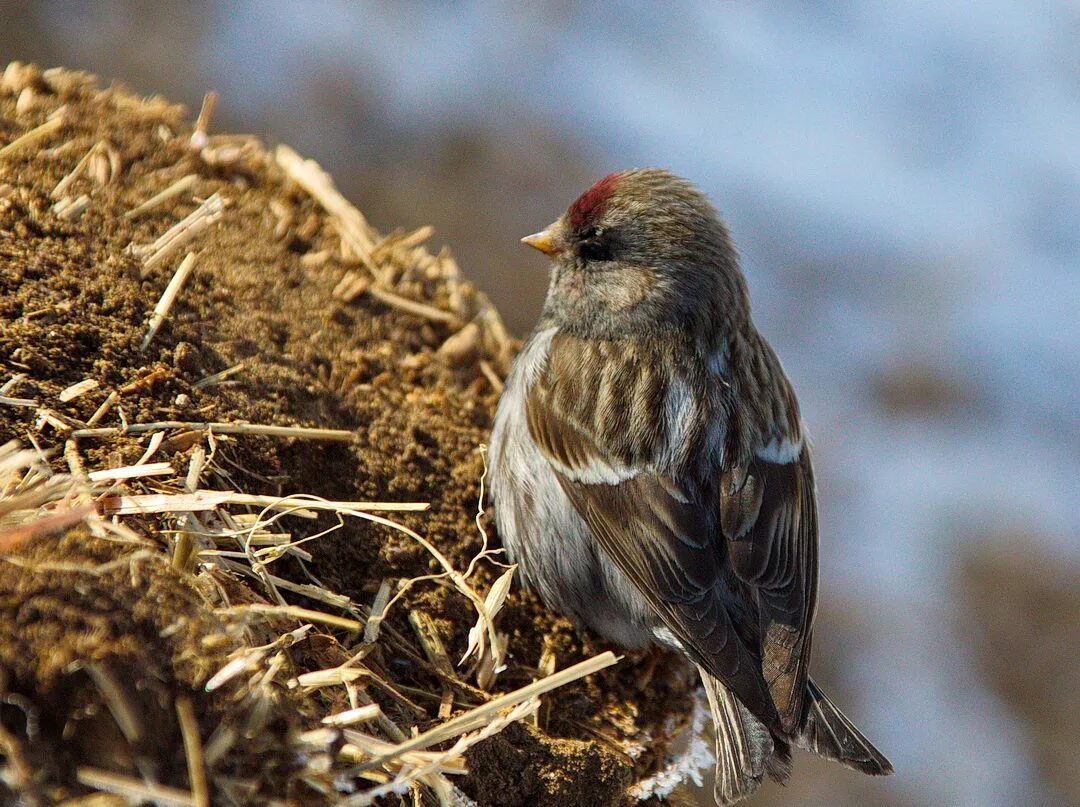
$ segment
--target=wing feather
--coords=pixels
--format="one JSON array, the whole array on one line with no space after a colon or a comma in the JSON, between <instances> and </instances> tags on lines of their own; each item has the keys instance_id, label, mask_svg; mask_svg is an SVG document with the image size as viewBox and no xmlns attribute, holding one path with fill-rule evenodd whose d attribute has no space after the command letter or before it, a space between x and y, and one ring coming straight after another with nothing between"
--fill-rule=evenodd
<instances>
[{"instance_id":1,"label":"wing feather","mask_svg":"<svg viewBox=\"0 0 1080 807\"><path fill-rule=\"evenodd\" d=\"M565 492L601 547L651 606L665 626L693 660L730 688L754 715L768 725L777 725L778 717L765 682L756 641L757 616L739 606L740 595L729 587L730 574L724 572L724 546L718 535L715 512L703 504L702 493L684 490L673 480L643 466L628 467L623 457L633 456L633 450L600 450L597 436L589 433L593 420L565 411L553 401L553 379L543 374L527 395L526 410L531 436L551 464ZM569 359L554 359L567 367ZM629 395L634 385L627 384Z\"/></svg>"},{"instance_id":2,"label":"wing feather","mask_svg":"<svg viewBox=\"0 0 1080 807\"><path fill-rule=\"evenodd\" d=\"M761 660L749 645L743 641L734 623L716 553L708 547L694 548L672 531L672 526L686 528L691 517L686 511L692 506L673 500L649 474L641 474L631 480L614 485L576 483L560 474L560 482L601 546L646 599L692 659L731 689L755 716L767 724L775 724L777 716L763 677Z\"/></svg>"},{"instance_id":3,"label":"wing feather","mask_svg":"<svg viewBox=\"0 0 1080 807\"><path fill-rule=\"evenodd\" d=\"M804 445L798 457L791 463L774 463L758 458L753 459L746 470L747 483L760 489L758 512L747 528L737 537L727 536L732 568L742 581L757 591L759 609L763 672L786 731L792 732L801 724L807 683L817 585L817 511L812 466L808 447ZM741 497L722 490L721 507L743 508ZM734 518L721 516L721 523L730 523Z\"/></svg>"},{"instance_id":4,"label":"wing feather","mask_svg":"<svg viewBox=\"0 0 1080 807\"><path fill-rule=\"evenodd\" d=\"M554 336L546 366L528 392L526 408L530 434L553 468L564 491L602 548L644 598L692 660L726 685L758 719L791 735L803 724L817 581L817 510L809 449L801 437L796 404L791 403L792 420L756 425L728 399L723 403L729 416L724 461L728 465L710 479L665 464L665 444L654 429L642 429L643 418L665 426L666 403L672 392L659 369L676 361L670 356L654 356L593 344L561 334ZM768 434L771 448L753 449L754 435ZM570 390L596 389L594 400ZM709 447L705 446L681 456L703 456ZM598 417L601 406L609 415Z\"/></svg>"}]
</instances>

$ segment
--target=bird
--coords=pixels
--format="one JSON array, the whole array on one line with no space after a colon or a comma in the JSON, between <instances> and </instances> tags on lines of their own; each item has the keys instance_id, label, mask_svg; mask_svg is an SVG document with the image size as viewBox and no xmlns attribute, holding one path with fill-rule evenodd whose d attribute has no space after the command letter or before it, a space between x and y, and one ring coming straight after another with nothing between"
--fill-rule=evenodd
<instances>
[{"instance_id":1,"label":"bird","mask_svg":"<svg viewBox=\"0 0 1080 807\"><path fill-rule=\"evenodd\" d=\"M716 780L713 794L718 805L732 805L753 793L766 776L783 783L791 772L793 745L873 776L892 773L891 764L809 676L818 583L818 512L811 449L792 385L776 354L752 322L747 284L727 228L709 198L691 183L661 168L643 168L610 173L581 194L553 224L521 241L551 258L550 282L538 323L513 362L496 410L488 448L495 527L510 558L527 586L548 606L621 648L668 647L698 667L715 727Z\"/></svg>"}]
</instances>

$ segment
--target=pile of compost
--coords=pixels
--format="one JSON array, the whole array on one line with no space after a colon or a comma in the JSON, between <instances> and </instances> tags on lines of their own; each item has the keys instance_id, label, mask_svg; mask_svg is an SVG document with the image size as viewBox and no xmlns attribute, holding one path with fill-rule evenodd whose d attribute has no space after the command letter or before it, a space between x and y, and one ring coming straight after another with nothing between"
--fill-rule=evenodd
<instances>
[{"instance_id":1,"label":"pile of compost","mask_svg":"<svg viewBox=\"0 0 1080 807\"><path fill-rule=\"evenodd\" d=\"M515 346L486 297L463 279L449 251L428 252L429 229L380 235L337 191L322 170L283 146L269 150L254 137L212 134L212 96L193 125L180 106L100 86L90 75L12 63L0 79L0 753L0 795L44 805L98 793L99 804L155 799L167 804L330 803L530 805L597 805L630 802L629 786L661 771L694 705L693 676L679 663L631 657L618 662L512 583L485 517L478 517L487 430ZM560 684L537 695L521 689L539 681Z\"/></svg>"}]
</instances>

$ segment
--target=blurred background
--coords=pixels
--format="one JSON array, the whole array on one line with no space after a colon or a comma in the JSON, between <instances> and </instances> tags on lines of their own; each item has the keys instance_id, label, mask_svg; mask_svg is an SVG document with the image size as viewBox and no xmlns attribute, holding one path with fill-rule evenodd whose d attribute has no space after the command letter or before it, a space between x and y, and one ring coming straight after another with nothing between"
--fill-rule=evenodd
<instances>
[{"instance_id":1,"label":"blurred background","mask_svg":"<svg viewBox=\"0 0 1080 807\"><path fill-rule=\"evenodd\" d=\"M651 4L628 2L161 3L3 2L0 6L0 64L14 59L87 70L198 109L204 91L220 91L213 130L253 132L319 160L377 227L436 225L436 242L449 244L466 272L493 297L516 333L525 334L541 307L546 263L517 240L545 225L596 178L619 168L659 164L692 179L714 198L741 249L759 323L794 379L815 444L822 509L822 595L814 663L818 679L892 759L898 772L888 780L867 780L801 756L789 788L766 787L753 804L974 805L1080 804L1080 487L1080 7L1074 2L792 2Z\"/></svg>"}]
</instances>

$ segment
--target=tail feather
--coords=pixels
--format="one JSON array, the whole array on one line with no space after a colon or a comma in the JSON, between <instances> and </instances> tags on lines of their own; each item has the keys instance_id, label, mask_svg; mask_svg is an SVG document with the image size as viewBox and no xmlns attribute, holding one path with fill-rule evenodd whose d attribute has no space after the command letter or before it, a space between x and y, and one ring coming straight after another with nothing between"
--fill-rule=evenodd
<instances>
[{"instance_id":1,"label":"tail feather","mask_svg":"<svg viewBox=\"0 0 1080 807\"><path fill-rule=\"evenodd\" d=\"M716 732L716 780L714 794L717 804L723 807L734 804L754 792L766 774L779 781L784 781L790 771L790 748L786 742L772 737L767 727L750 713L722 683L701 670L701 676L709 701Z\"/></svg>"},{"instance_id":2,"label":"tail feather","mask_svg":"<svg viewBox=\"0 0 1080 807\"><path fill-rule=\"evenodd\" d=\"M870 775L886 775L893 772L892 765L837 707L831 701L814 682L809 680L806 698L807 717L802 732L796 741L800 747Z\"/></svg>"}]
</instances>

